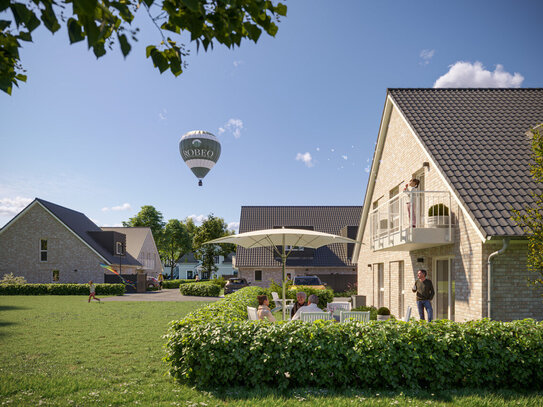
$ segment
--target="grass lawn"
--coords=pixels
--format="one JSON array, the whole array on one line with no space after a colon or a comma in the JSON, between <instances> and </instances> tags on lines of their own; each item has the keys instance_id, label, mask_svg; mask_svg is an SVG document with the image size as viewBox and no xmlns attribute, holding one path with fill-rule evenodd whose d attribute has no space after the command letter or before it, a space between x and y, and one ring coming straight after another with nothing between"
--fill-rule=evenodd
<instances>
[{"instance_id":1,"label":"grass lawn","mask_svg":"<svg viewBox=\"0 0 543 407\"><path fill-rule=\"evenodd\" d=\"M388 392L352 390L334 392L323 389L299 389L281 392L270 389L245 389L241 387L220 390L202 391L173 382L166 374L166 366L161 360L163 353L163 340L169 321L180 318L197 307L204 306L208 302L124 302L88 303L85 296L0 296L0 406L31 406L46 405L69 406L117 406L121 405L164 406L291 406L299 403L308 406L352 406L357 405L380 406L402 405L417 406L543 406L543 393L529 393L477 391L411 392Z\"/></svg>"}]
</instances>

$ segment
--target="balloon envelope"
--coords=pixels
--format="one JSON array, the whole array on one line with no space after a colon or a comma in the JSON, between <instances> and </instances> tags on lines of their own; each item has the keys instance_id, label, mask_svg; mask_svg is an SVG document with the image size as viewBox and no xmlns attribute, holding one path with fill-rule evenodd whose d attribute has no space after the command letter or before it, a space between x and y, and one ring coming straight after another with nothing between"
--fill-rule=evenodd
<instances>
[{"instance_id":1,"label":"balloon envelope","mask_svg":"<svg viewBox=\"0 0 543 407\"><path fill-rule=\"evenodd\" d=\"M217 138L212 134L208 132L200 130L191 131L182 136L179 145L180 154L187 165L198 179L202 180L218 161L221 153L221 146Z\"/></svg>"}]
</instances>

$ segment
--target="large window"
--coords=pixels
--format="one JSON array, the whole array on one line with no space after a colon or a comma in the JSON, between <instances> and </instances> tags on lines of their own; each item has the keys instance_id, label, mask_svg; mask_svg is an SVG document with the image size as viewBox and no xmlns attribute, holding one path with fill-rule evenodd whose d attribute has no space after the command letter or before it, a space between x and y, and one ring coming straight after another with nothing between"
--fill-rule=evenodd
<instances>
[{"instance_id":1,"label":"large window","mask_svg":"<svg viewBox=\"0 0 543 407\"><path fill-rule=\"evenodd\" d=\"M435 298L436 308L436 319L448 319L454 322L455 316L455 289L454 266L454 262L452 258L448 258L446 259L437 259L435 262L436 279L435 284L435 289L436 293Z\"/></svg>"},{"instance_id":2,"label":"large window","mask_svg":"<svg viewBox=\"0 0 543 407\"><path fill-rule=\"evenodd\" d=\"M255 281L262 281L262 270L255 270L255 275L254 277Z\"/></svg>"},{"instance_id":3,"label":"large window","mask_svg":"<svg viewBox=\"0 0 543 407\"><path fill-rule=\"evenodd\" d=\"M384 296L385 292L384 279L384 263L378 263L373 265L374 267L374 272L376 272L377 276L378 299L378 307L383 307L384 305Z\"/></svg>"},{"instance_id":4,"label":"large window","mask_svg":"<svg viewBox=\"0 0 543 407\"><path fill-rule=\"evenodd\" d=\"M42 262L46 262L48 259L48 243L47 239L41 239L40 242L40 261Z\"/></svg>"},{"instance_id":5,"label":"large window","mask_svg":"<svg viewBox=\"0 0 543 407\"><path fill-rule=\"evenodd\" d=\"M116 254L119 255L123 255L123 246L122 242L116 242Z\"/></svg>"}]
</instances>

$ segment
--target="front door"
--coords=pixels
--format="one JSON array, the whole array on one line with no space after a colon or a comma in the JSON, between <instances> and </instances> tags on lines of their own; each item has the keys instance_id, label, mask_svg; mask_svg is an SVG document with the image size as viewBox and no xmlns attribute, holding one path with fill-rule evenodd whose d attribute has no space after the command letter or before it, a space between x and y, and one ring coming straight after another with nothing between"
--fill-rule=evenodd
<instances>
[{"instance_id":1,"label":"front door","mask_svg":"<svg viewBox=\"0 0 543 407\"><path fill-rule=\"evenodd\" d=\"M455 281L454 283L453 266L453 258L447 258L445 259L437 259L435 262L435 271L436 281L434 282L436 294L435 297L436 319L448 319L454 322Z\"/></svg>"}]
</instances>

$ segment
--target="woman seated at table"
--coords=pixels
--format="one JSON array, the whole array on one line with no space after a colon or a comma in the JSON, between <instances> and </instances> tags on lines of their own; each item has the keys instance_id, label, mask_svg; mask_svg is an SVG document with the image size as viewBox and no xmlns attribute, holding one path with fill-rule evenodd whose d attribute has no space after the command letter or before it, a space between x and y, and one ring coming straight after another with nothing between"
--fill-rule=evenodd
<instances>
[{"instance_id":1,"label":"woman seated at table","mask_svg":"<svg viewBox=\"0 0 543 407\"><path fill-rule=\"evenodd\" d=\"M266 318L271 322L275 322L276 320L271 311L269 307L269 301L266 295L258 295L257 298L259 303L258 312L257 310L258 319L261 320L265 320Z\"/></svg>"}]
</instances>

